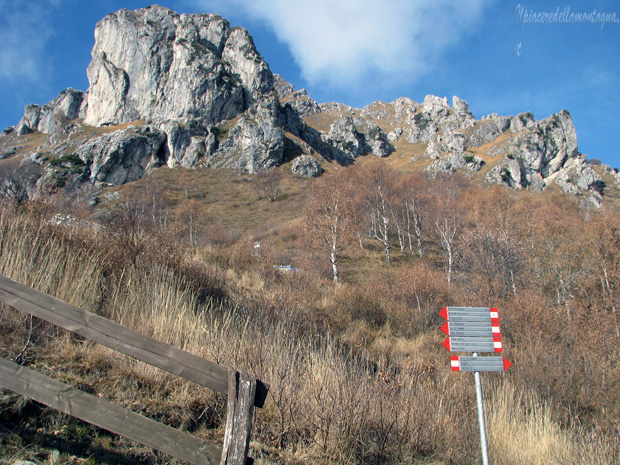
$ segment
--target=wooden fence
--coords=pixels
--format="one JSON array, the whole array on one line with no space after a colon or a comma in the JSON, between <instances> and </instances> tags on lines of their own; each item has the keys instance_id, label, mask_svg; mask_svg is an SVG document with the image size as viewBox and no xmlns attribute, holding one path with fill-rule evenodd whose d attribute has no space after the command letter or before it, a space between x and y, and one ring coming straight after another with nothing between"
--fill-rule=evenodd
<instances>
[{"instance_id":1,"label":"wooden fence","mask_svg":"<svg viewBox=\"0 0 620 465\"><path fill-rule=\"evenodd\" d=\"M223 447L216 446L194 436L167 426L43 375L33 370L0 358L0 387L10 390L85 421L153 448L195 465L212 464L243 465L252 463L252 459L247 457L254 407L262 407L268 392L268 386L249 374L216 364L122 326L100 316L84 310L0 275L0 302L56 325L112 349L229 396L227 418Z\"/></svg>"}]
</instances>

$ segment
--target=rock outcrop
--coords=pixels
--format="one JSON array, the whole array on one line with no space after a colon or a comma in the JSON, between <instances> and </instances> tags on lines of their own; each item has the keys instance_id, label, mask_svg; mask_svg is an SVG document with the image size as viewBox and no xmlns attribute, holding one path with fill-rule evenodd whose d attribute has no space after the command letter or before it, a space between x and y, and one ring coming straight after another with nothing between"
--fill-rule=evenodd
<instances>
[{"instance_id":1,"label":"rock outcrop","mask_svg":"<svg viewBox=\"0 0 620 465\"><path fill-rule=\"evenodd\" d=\"M295 91L294 86L281 77L279 74L274 74L274 87L277 93L279 98L284 98Z\"/></svg>"},{"instance_id":2,"label":"rock outcrop","mask_svg":"<svg viewBox=\"0 0 620 465\"><path fill-rule=\"evenodd\" d=\"M433 175L439 172L454 172L460 170L465 170L470 174L479 171L484 163L480 157L473 155L465 154L461 152L459 153L450 153L445 156L438 158L425 169L428 172Z\"/></svg>"},{"instance_id":3,"label":"rock outcrop","mask_svg":"<svg viewBox=\"0 0 620 465\"><path fill-rule=\"evenodd\" d=\"M90 84L88 93L68 89L47 105L29 105L15 131L21 135L36 131L51 134L46 145L59 144L54 153L64 150L79 154L92 173L89 177L90 182L112 184L127 182L158 165L193 167L233 168L253 173L282 164L287 143L286 131L299 138L297 147L305 154L320 153L324 158L346 164L366 151L384 157L391 149L379 126L375 124L365 132L349 131L352 138L359 138L359 152L354 153L307 125L302 119L322 110L304 90L298 91L279 76L274 76L256 49L251 37L244 28L231 28L227 21L215 14L180 15L166 8L154 6L132 11L123 9L104 18L96 27L92 59L87 72ZM78 118L89 126L116 126L131 123L148 127L148 133L158 134L155 142L149 137L147 142L122 128L93 140L66 142L67 126ZM150 159L146 152L157 152L157 159ZM135 170L128 169L129 162L138 164ZM35 153L34 159L42 160L46 157ZM135 157L129 156L128 151L134 149ZM111 167L114 162L120 163L118 169ZM288 99L281 104L277 98Z\"/></svg>"},{"instance_id":4,"label":"rock outcrop","mask_svg":"<svg viewBox=\"0 0 620 465\"><path fill-rule=\"evenodd\" d=\"M85 163L85 172L93 184L119 185L139 179L145 174L164 164L166 155L166 137L165 133L149 128L129 128L98 137L90 140L78 148L74 154Z\"/></svg>"},{"instance_id":5,"label":"rock outcrop","mask_svg":"<svg viewBox=\"0 0 620 465\"><path fill-rule=\"evenodd\" d=\"M256 49L251 36L244 28L231 28L229 22L216 14L179 14L157 5L133 11L123 10L110 14L97 24L91 62L87 71L90 86L87 92L67 88L46 105L28 105L18 124L1 132L0 138L21 138L35 131L49 135L44 145L27 156L37 167L97 185L120 184L138 179L160 166L196 168L231 168L254 174L292 160L291 172L308 178L321 175L323 161L351 165L361 156L388 157L394 152L411 153L410 160L425 161L427 173L460 171L474 176L487 162L491 167L484 176L487 181L517 188L543 189L553 183L570 193L580 195L586 192L599 197L605 189L600 174L579 155L575 127L566 110L537 122L529 111L513 117L490 114L477 121L466 101L454 95L451 106L447 98L428 95L421 104L403 96L391 102L376 101L360 110L338 102L318 103L303 89L298 91L279 75L274 75ZM16 145L0 153L8 158L17 151Z\"/></svg>"},{"instance_id":6,"label":"rock outcrop","mask_svg":"<svg viewBox=\"0 0 620 465\"><path fill-rule=\"evenodd\" d=\"M179 15L165 8L154 6L134 11L123 10L109 15L97 24L92 59L87 72L90 84L85 123L93 126L114 125L141 119L148 119L169 121L192 120L207 125L235 117L264 95L274 90L273 77L266 62L259 55L249 34L243 28L231 28L229 23L218 15L210 14Z\"/></svg>"},{"instance_id":7,"label":"rock outcrop","mask_svg":"<svg viewBox=\"0 0 620 465\"><path fill-rule=\"evenodd\" d=\"M366 153L370 153L379 157L386 157L394 150L388 141L387 136L382 130L379 125L370 121L361 119L355 119L351 117L347 117L336 120L331 126L329 133L323 136L323 141L332 146L341 154L333 157L337 159L341 158L343 164L348 164L358 157Z\"/></svg>"},{"instance_id":8,"label":"rock outcrop","mask_svg":"<svg viewBox=\"0 0 620 465\"><path fill-rule=\"evenodd\" d=\"M468 137L469 147L478 147L493 141L503 133L507 131L510 128L512 119L510 116L498 117L495 115L491 117L484 119L477 123L471 132Z\"/></svg>"},{"instance_id":9,"label":"rock outcrop","mask_svg":"<svg viewBox=\"0 0 620 465\"><path fill-rule=\"evenodd\" d=\"M505 161L493 169L486 178L491 182L508 184L513 187L524 188L531 186L539 191L563 173L584 162L576 162L579 158L576 132L571 117L566 110L537 122L531 116L526 114L519 115L512 119L510 126L512 132L519 133L507 143L503 145L500 151L494 154L505 154ZM585 181L580 184L588 189L591 184Z\"/></svg>"},{"instance_id":10,"label":"rock outcrop","mask_svg":"<svg viewBox=\"0 0 620 465\"><path fill-rule=\"evenodd\" d=\"M565 110L538 122L530 112L509 116L488 115L479 120L475 119L467 102L455 96L450 107L448 99L430 95L420 104L403 97L390 103L375 102L356 113L354 109L338 104L320 105L323 112L347 116L336 120L331 126L329 134L330 141L353 159L363 151L364 139L358 130L366 121L392 128L385 137L386 142L398 145L401 139L410 144L426 144L424 154L413 158L418 161L421 157L431 160L425 169L430 173L460 171L471 174L480 170L486 161L474 150L485 145L484 153L498 161L485 177L488 182L503 184L515 188L531 188L540 191L553 182L569 193L579 194L584 192L599 193L603 190L600 175L585 163L585 158L579 154L575 129L570 115Z\"/></svg>"},{"instance_id":11,"label":"rock outcrop","mask_svg":"<svg viewBox=\"0 0 620 465\"><path fill-rule=\"evenodd\" d=\"M159 124L159 130L166 134L166 144L167 148L166 157L166 164L171 168L178 164L186 168L192 167L203 157L207 154L213 153L217 147L217 139L214 128L210 131L203 126L192 122L188 124L173 122L164 122Z\"/></svg>"},{"instance_id":12,"label":"rock outcrop","mask_svg":"<svg viewBox=\"0 0 620 465\"><path fill-rule=\"evenodd\" d=\"M35 104L27 105L25 108L24 115L18 124L18 132L22 134L34 131L39 131L45 133L53 133L61 130L71 121L84 115L85 107L85 94L81 91L70 88L61 92L55 99L43 106Z\"/></svg>"},{"instance_id":13,"label":"rock outcrop","mask_svg":"<svg viewBox=\"0 0 620 465\"><path fill-rule=\"evenodd\" d=\"M285 133L277 124L277 114L280 108L276 99L264 105L258 105L242 115L235 124L222 139L216 152L206 160L207 166L215 168L232 168L242 170L252 174L277 166L283 161Z\"/></svg>"},{"instance_id":14,"label":"rock outcrop","mask_svg":"<svg viewBox=\"0 0 620 465\"><path fill-rule=\"evenodd\" d=\"M292 173L302 177L311 178L315 178L320 176L324 171L321 165L314 157L307 155L302 155L293 161L291 169Z\"/></svg>"}]
</instances>

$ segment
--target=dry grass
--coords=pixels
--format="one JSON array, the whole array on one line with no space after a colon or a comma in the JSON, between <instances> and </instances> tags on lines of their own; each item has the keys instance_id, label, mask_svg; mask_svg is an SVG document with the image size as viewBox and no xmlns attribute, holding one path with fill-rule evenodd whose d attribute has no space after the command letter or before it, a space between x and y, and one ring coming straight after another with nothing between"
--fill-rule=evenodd
<instances>
[{"instance_id":1,"label":"dry grass","mask_svg":"<svg viewBox=\"0 0 620 465\"><path fill-rule=\"evenodd\" d=\"M47 137L47 135L37 132L34 133L18 136L15 132L1 138L0 142L2 145L2 152L7 151L13 148L17 149L16 154L21 156L38 148L44 144Z\"/></svg>"},{"instance_id":2,"label":"dry grass","mask_svg":"<svg viewBox=\"0 0 620 465\"><path fill-rule=\"evenodd\" d=\"M264 409L257 411L252 455L261 463L360 463L471 464L479 462L479 447L472 376L451 373L435 320L437 303L448 298L440 273L421 263L378 272L360 271L358 286L352 282L335 288L304 274L283 276L271 271L271 256L266 262L253 255L246 241L222 251L199 250L179 262L192 265L167 264L154 259L122 262L109 261L110 250L121 243L105 242L105 232L50 227L36 210L24 213L5 208L0 211L0 272L87 309L105 314L117 321L213 361L249 371L272 386ZM29 354L36 368L72 384L85 384L99 394L145 414L204 437L221 438L225 407L225 398L106 349L48 330ZM514 386L511 373L494 377L488 384L488 425L492 458L497 464L614 463L619 446L609 436L584 429L572 431L559 423L552 400L544 402L524 386ZM70 420L37 413L28 420L18 414L14 403L1 406L4 413L43 430L58 431L70 441L99 437L98 441L112 443L93 429L75 429ZM23 347L25 320L16 313L2 309L3 356L12 357ZM200 267L205 276L215 276L224 282L228 298L218 301L201 295L194 267ZM264 241L278 251L286 242L286 227L263 227ZM3 458L25 456L12 441ZM135 446L112 444L129 455ZM168 458L151 456L152 463L169 463ZM100 463L116 463L108 457ZM369 259L368 268L379 264Z\"/></svg>"},{"instance_id":3,"label":"dry grass","mask_svg":"<svg viewBox=\"0 0 620 465\"><path fill-rule=\"evenodd\" d=\"M56 237L54 233L44 226L44 218L16 214L11 208L2 208L0 212L0 273L8 277L86 309L96 312L101 304L104 284L99 265L100 255L96 249L89 248L74 250L69 242Z\"/></svg>"},{"instance_id":4,"label":"dry grass","mask_svg":"<svg viewBox=\"0 0 620 465\"><path fill-rule=\"evenodd\" d=\"M147 178L119 188L109 188L107 193L119 190L123 197L129 195L137 197L148 198L148 192L157 191L161 197L161 201L172 211L186 199L195 200L201 205L201 221L208 226L222 226L229 230L243 233L256 230L268 224L284 224L298 218L305 201L304 193L309 180L298 178L291 175L289 164L278 168L282 174L276 201L272 202L257 193L256 187L253 182L255 176L232 170L196 170L179 168L171 169L164 167L158 169ZM104 208L114 208L115 201L105 201Z\"/></svg>"},{"instance_id":5,"label":"dry grass","mask_svg":"<svg viewBox=\"0 0 620 465\"><path fill-rule=\"evenodd\" d=\"M491 400L488 418L490 453L494 458L493 462L502 465L547 465L567 463L577 463L574 459L572 449L572 442L568 433L562 430L559 424L552 419L550 408L537 398L533 393L518 389L507 383L498 387Z\"/></svg>"},{"instance_id":6,"label":"dry grass","mask_svg":"<svg viewBox=\"0 0 620 465\"><path fill-rule=\"evenodd\" d=\"M593 433L584 434L578 430L572 432L562 428L552 415L553 407L538 398L536 394L523 388L518 388L510 383L496 383L488 403L487 424L491 462L500 465L561 465L566 464L597 465L618 463L617 446L607 442L605 438Z\"/></svg>"}]
</instances>

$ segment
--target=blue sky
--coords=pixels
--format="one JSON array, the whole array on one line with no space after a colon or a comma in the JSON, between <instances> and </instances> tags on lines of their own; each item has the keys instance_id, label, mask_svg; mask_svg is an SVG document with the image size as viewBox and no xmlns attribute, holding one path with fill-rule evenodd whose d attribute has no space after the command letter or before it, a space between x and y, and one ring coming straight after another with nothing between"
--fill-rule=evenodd
<instances>
[{"instance_id":1,"label":"blue sky","mask_svg":"<svg viewBox=\"0 0 620 465\"><path fill-rule=\"evenodd\" d=\"M159 0L159 4L181 13L210 12L221 14L235 26L243 26L253 35L258 49L272 69L300 89L305 87L318 102L337 101L360 108L376 100L390 101L403 95L421 103L427 93L450 98L455 95L467 100L477 119L492 112L507 116L530 110L538 120L567 108L574 119L581 153L620 168L620 150L615 140L620 131L620 2L609 0L550 2L546 1L529 2L506 0L440 0L430 1L400 0L249 0ZM46 103L67 87L87 90L86 68L90 60L95 23L107 14L121 8L136 9L151 3L142 1L0 0L0 128L18 123L26 103ZM565 22L563 14L589 14L596 10L595 22ZM557 13L556 20L541 15Z\"/></svg>"}]
</instances>

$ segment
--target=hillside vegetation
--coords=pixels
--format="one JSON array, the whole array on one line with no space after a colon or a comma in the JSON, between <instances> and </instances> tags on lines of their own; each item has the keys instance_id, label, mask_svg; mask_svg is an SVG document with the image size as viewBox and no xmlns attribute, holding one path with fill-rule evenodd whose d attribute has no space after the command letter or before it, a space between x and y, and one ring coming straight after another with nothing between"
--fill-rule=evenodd
<instances>
[{"instance_id":1,"label":"hillside vegetation","mask_svg":"<svg viewBox=\"0 0 620 465\"><path fill-rule=\"evenodd\" d=\"M456 176L430 178L394 170L385 159L364 165L334 168L315 181L293 177L285 166L267 174L251 175L222 170L205 171L160 169L143 179L103 193L100 205L89 205L90 195L82 190L53 192L36 202L4 202L0 210L0 273L9 277L220 364L246 370L272 386L264 409L257 410L251 454L259 463L322 464L472 464L480 462L473 375L451 372L438 312L446 305L498 307L506 358L514 364L506 374L483 374L491 463L500 465L551 464L615 464L620 456L620 377L619 358L620 218L607 203L597 210L581 206L575 198L549 189L541 193L478 187ZM2 356L171 425L222 442L227 398L69 334L4 306L0 309ZM176 463L168 457L4 391L0 399L0 457L7 462L25 458L40 463ZM297 272L281 273L275 265L292 265Z\"/></svg>"}]
</instances>

